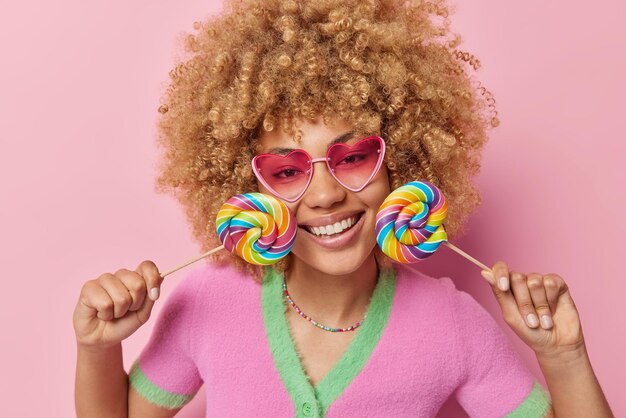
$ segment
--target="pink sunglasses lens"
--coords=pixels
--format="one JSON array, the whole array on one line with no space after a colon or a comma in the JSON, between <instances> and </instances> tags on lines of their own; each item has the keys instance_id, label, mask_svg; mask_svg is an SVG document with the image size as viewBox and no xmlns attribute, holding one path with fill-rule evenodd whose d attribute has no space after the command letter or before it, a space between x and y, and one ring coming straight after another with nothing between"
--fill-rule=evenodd
<instances>
[{"instance_id":1,"label":"pink sunglasses lens","mask_svg":"<svg viewBox=\"0 0 626 418\"><path fill-rule=\"evenodd\" d=\"M329 151L329 163L334 175L345 187L355 190L362 188L373 178L381 164L382 154L381 140L375 137L362 140L351 146L346 144L334 144Z\"/></svg>"},{"instance_id":2,"label":"pink sunglasses lens","mask_svg":"<svg viewBox=\"0 0 626 418\"><path fill-rule=\"evenodd\" d=\"M299 196L306 187L309 181L311 164L308 155L302 152L297 151L293 151L283 157L282 155L266 154L257 156L255 160L255 166L260 178L264 185L280 196L288 200L295 199Z\"/></svg>"}]
</instances>

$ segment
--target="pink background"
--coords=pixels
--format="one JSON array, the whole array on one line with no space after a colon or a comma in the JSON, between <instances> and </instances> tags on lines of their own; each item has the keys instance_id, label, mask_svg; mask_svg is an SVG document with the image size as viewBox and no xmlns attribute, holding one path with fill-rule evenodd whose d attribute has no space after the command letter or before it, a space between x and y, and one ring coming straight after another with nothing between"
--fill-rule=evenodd
<instances>
[{"instance_id":1,"label":"pink background","mask_svg":"<svg viewBox=\"0 0 626 418\"><path fill-rule=\"evenodd\" d=\"M198 20L222 6L204 1L115 1L102 2L25 0L3 8L0 19L0 121L2 213L0 217L3 297L0 306L2 341L0 348L0 416L73 416L73 382L75 367L75 346L71 317L82 282L122 267L133 268L144 259L152 259L164 270L198 254L176 202L153 191L156 155L154 123L160 96L176 54L176 37ZM616 0L587 3L562 0L547 2L460 1L452 24L465 37L463 47L477 55L484 66L477 75L495 95L502 123L493 133L484 155L484 167L477 179L483 193L483 203L470 222L467 235L455 243L488 265L501 258L518 270L560 273L566 280L579 310L592 363L616 415L626 415L626 400L623 395L626 316L620 307L626 287L618 259L623 259L626 220L619 208L626 206L623 121L626 64L622 54L626 30L619 16L624 16L624 3ZM444 248L422 266L429 274L453 276L458 287L472 293L501 324L530 369L544 382L532 352L509 330L491 292L473 265ZM150 323L124 343L127 367L138 354L150 334ZM180 415L186 417L202 416L204 405L202 393ZM466 415L450 401L440 415L459 417ZM167 280L163 292L166 297L183 275L184 271Z\"/></svg>"}]
</instances>

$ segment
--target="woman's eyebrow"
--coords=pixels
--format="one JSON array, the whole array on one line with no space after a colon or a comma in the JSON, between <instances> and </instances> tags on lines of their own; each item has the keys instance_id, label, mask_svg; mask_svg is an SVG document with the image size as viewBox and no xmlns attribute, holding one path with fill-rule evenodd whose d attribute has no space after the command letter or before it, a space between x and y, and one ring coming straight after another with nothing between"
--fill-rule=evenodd
<instances>
[{"instance_id":1,"label":"woman's eyebrow","mask_svg":"<svg viewBox=\"0 0 626 418\"><path fill-rule=\"evenodd\" d=\"M333 139L329 144L327 148L329 148L333 145L339 143L344 143L351 139L354 135L354 131L350 131L342 134ZM285 155L294 150L296 148L282 147L274 147L266 152L270 154Z\"/></svg>"},{"instance_id":2,"label":"woman's eyebrow","mask_svg":"<svg viewBox=\"0 0 626 418\"><path fill-rule=\"evenodd\" d=\"M337 137L332 141L329 144L327 148L329 148L333 145L339 143L344 143L351 139L354 135L354 131L350 131L350 132L345 133Z\"/></svg>"}]
</instances>

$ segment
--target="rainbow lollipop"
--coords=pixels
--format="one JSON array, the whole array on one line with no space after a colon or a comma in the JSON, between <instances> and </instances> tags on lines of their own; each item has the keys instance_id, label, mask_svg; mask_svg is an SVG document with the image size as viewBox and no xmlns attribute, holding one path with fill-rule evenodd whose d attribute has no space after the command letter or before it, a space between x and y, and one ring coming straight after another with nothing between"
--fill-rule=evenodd
<instances>
[{"instance_id":1,"label":"rainbow lollipop","mask_svg":"<svg viewBox=\"0 0 626 418\"><path fill-rule=\"evenodd\" d=\"M234 196L225 203L217 214L216 222L217 232L220 240L228 251L235 253L248 262L257 265L267 265L274 264L289 253L295 241L297 225L294 217L283 202L275 198L259 193L249 193L241 195Z\"/></svg>"},{"instance_id":2,"label":"rainbow lollipop","mask_svg":"<svg viewBox=\"0 0 626 418\"><path fill-rule=\"evenodd\" d=\"M447 238L443 223L447 215L447 203L444 196L437 187L428 182L422 181L413 181L395 190L384 200L377 213L375 230L378 244L384 253L396 261L403 263L412 263L420 261L434 253Z\"/></svg>"},{"instance_id":3,"label":"rainbow lollipop","mask_svg":"<svg viewBox=\"0 0 626 418\"><path fill-rule=\"evenodd\" d=\"M447 241L447 234L443 224L447 215L447 202L442 192L434 185L426 181L413 181L396 189L384 200L377 213L375 226L377 243L386 255L401 263L413 263L423 260L433 254L443 243L456 252L486 270L490 271L489 267L472 257Z\"/></svg>"},{"instance_id":4,"label":"rainbow lollipop","mask_svg":"<svg viewBox=\"0 0 626 418\"><path fill-rule=\"evenodd\" d=\"M247 193L234 196L224 203L216 217L216 225L218 237L223 244L161 275L164 277L184 267L225 248L229 251L238 255L249 263L259 265L269 265L275 263L288 254L294 244L297 230L297 224L293 215L283 202L271 196L260 193Z\"/></svg>"}]
</instances>

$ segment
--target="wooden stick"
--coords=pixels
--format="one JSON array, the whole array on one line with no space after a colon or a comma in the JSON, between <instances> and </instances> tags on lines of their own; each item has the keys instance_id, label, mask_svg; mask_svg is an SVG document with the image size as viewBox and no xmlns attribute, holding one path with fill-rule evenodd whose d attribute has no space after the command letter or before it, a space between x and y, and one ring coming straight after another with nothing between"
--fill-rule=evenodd
<instances>
[{"instance_id":1,"label":"wooden stick","mask_svg":"<svg viewBox=\"0 0 626 418\"><path fill-rule=\"evenodd\" d=\"M225 248L222 244L221 246L217 247L184 263L161 275L163 278L193 263ZM468 260L480 267L484 270L491 272L491 268L487 266L449 242L445 241L443 243L447 245L451 249Z\"/></svg>"},{"instance_id":2,"label":"wooden stick","mask_svg":"<svg viewBox=\"0 0 626 418\"><path fill-rule=\"evenodd\" d=\"M483 269L489 272L493 271L492 270L484 264L479 261L463 251L449 242L445 241L443 243L445 244L451 249L468 260L472 262Z\"/></svg>"},{"instance_id":3,"label":"wooden stick","mask_svg":"<svg viewBox=\"0 0 626 418\"><path fill-rule=\"evenodd\" d=\"M197 261L210 255L223 249L224 249L224 245L222 245L209 251L191 260L190 260L183 264L178 266L164 274L161 274L161 277L165 278L166 276L183 268Z\"/></svg>"}]
</instances>

